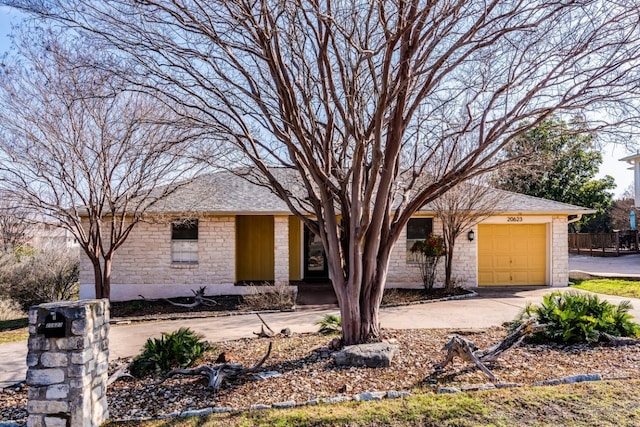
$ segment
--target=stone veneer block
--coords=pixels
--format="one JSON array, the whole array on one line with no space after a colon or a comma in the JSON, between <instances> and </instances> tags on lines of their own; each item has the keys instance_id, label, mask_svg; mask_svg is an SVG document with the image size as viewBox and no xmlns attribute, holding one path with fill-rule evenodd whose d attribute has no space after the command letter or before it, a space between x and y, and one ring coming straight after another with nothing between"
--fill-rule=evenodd
<instances>
[{"instance_id":1,"label":"stone veneer block","mask_svg":"<svg viewBox=\"0 0 640 427\"><path fill-rule=\"evenodd\" d=\"M29 314L29 325L30 337L28 341L29 351L27 358L27 383L29 386L27 427L52 426L87 427L101 425L108 417L106 390L108 359L109 301L105 299L43 304L31 308ZM55 338L44 336L44 320L52 311L66 320L66 326L63 330L64 336Z\"/></svg>"}]
</instances>

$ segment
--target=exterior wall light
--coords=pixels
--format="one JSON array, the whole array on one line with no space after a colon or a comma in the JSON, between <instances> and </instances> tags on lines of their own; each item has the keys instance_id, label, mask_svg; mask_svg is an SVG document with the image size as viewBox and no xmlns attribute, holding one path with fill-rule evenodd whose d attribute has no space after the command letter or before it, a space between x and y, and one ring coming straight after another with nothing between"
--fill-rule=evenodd
<instances>
[{"instance_id":1,"label":"exterior wall light","mask_svg":"<svg viewBox=\"0 0 640 427\"><path fill-rule=\"evenodd\" d=\"M473 230L470 230L467 235L469 241L474 241L475 237L475 234Z\"/></svg>"}]
</instances>

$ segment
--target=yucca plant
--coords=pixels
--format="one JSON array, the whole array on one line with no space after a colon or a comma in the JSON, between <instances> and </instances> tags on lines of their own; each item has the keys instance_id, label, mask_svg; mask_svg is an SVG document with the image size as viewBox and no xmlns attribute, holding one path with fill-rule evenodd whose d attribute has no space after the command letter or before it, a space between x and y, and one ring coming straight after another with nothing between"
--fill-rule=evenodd
<instances>
[{"instance_id":1,"label":"yucca plant","mask_svg":"<svg viewBox=\"0 0 640 427\"><path fill-rule=\"evenodd\" d=\"M315 323L321 327L318 332L324 335L340 334L341 330L341 316L334 314L327 314L319 321Z\"/></svg>"},{"instance_id":2,"label":"yucca plant","mask_svg":"<svg viewBox=\"0 0 640 427\"><path fill-rule=\"evenodd\" d=\"M617 306L601 299L596 295L573 292L554 292L543 297L542 303L536 306L528 305L520 316L512 323L515 328L526 319L535 318L539 324L547 325L544 329L533 337L538 341L549 341L561 343L594 342L599 341L603 333L615 336L637 337L640 331L640 326L631 320L632 316L628 312L632 307L629 301L624 301Z\"/></svg>"},{"instance_id":3,"label":"yucca plant","mask_svg":"<svg viewBox=\"0 0 640 427\"><path fill-rule=\"evenodd\" d=\"M185 368L191 366L202 356L204 352L212 348L207 341L202 341L203 336L196 333L188 328L181 328L176 331L169 333L163 333L160 338L149 338L144 345L142 353L135 358L131 367L131 373L135 376L141 376L148 373L165 373L174 368Z\"/></svg>"}]
</instances>

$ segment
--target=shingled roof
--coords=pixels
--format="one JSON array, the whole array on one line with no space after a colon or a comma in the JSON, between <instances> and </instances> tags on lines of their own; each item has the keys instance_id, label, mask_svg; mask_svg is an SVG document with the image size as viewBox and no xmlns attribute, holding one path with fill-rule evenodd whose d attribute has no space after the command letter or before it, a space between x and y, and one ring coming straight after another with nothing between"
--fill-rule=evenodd
<instances>
[{"instance_id":1,"label":"shingled roof","mask_svg":"<svg viewBox=\"0 0 640 427\"><path fill-rule=\"evenodd\" d=\"M172 195L155 206L152 211L158 213L180 213L187 212L203 214L252 214L256 215L277 214L285 215L290 213L288 206L268 188L251 182L246 179L228 171L221 171L198 177L190 183L180 188ZM494 189L498 193L495 211L507 214L549 214L572 215L594 213L595 210L573 205L502 190ZM419 211L423 213L434 213L433 207L428 204Z\"/></svg>"}]
</instances>

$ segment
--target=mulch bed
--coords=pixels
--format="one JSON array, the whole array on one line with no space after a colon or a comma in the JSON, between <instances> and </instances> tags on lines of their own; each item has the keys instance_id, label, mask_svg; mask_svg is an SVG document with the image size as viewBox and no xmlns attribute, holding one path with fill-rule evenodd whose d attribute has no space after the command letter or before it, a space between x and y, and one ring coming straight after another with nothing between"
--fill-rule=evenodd
<instances>
[{"instance_id":1,"label":"mulch bed","mask_svg":"<svg viewBox=\"0 0 640 427\"><path fill-rule=\"evenodd\" d=\"M340 395L349 396L370 391L390 391L433 392L442 386L464 389L488 383L488 378L471 364L457 359L438 374L434 370L434 364L443 360L446 353L441 349L453 335L460 335L472 341L480 348L484 349L502 340L507 332L503 326L484 330L448 330L444 329L382 330L383 339L399 348L391 367L375 369L369 368L340 368L335 365L327 346L332 337L315 334L295 334L291 337L253 338L214 343L214 349L206 354L200 364L214 365L219 354L224 351L232 362L251 367L264 355L269 342L273 342L273 351L260 371L276 371L278 375L265 379L250 375L228 383L217 393L206 388L206 379L193 377L173 377L158 385L149 385L162 379L156 375L140 379L121 379L108 388L109 413L112 419L135 417L149 417L210 407L247 408L255 404L270 404L289 401L298 403ZM597 344L563 345L542 345L525 343L506 352L489 367L501 383L517 383L530 386L534 382L582 374L599 374L605 379L640 378L640 345L614 347ZM21 385L0 392L0 420L17 420L26 418L27 386ZM170 308L157 301L144 306L144 313L152 318ZM131 309L127 304L113 303L117 313L114 317L127 316ZM111 371L128 360L111 361ZM227 308L235 304L230 297ZM174 312L182 308L169 305Z\"/></svg>"},{"instance_id":2,"label":"mulch bed","mask_svg":"<svg viewBox=\"0 0 640 427\"><path fill-rule=\"evenodd\" d=\"M133 317L149 317L149 320L154 320L159 316L166 316L174 314L204 314L209 313L214 314L235 311L239 311L243 302L242 296L236 295L224 296L207 297L215 300L217 304L211 305L206 305L202 304L198 306L189 308L172 305L168 302L163 300L139 300L119 302L111 302L110 314L112 319L128 318ZM179 303L187 304L192 302L194 298L173 298L170 300Z\"/></svg>"}]
</instances>

